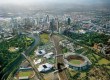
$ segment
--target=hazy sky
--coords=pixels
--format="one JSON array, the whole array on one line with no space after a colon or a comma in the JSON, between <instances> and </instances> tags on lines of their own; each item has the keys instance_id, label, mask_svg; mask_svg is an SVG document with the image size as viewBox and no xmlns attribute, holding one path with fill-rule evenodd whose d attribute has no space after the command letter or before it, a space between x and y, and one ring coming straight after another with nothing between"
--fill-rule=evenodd
<instances>
[{"instance_id":1,"label":"hazy sky","mask_svg":"<svg viewBox=\"0 0 110 80\"><path fill-rule=\"evenodd\" d=\"M102 3L100 4L105 3L110 3L110 0L0 0L0 4L26 4L37 3L35 4L40 3L44 3L42 4L51 3L69 3L82 4L93 4Z\"/></svg>"}]
</instances>

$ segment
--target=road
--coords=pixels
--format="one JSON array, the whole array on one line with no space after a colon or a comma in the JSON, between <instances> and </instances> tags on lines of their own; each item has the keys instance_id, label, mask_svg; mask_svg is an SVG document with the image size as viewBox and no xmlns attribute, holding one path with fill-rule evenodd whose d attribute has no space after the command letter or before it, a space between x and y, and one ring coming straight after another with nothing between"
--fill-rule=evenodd
<instances>
[{"instance_id":1,"label":"road","mask_svg":"<svg viewBox=\"0 0 110 80\"><path fill-rule=\"evenodd\" d=\"M22 54L29 63L33 69L36 75L36 80L44 80L43 76L40 74L38 70L35 66L30 58L23 53Z\"/></svg>"},{"instance_id":2,"label":"road","mask_svg":"<svg viewBox=\"0 0 110 80\"><path fill-rule=\"evenodd\" d=\"M64 56L57 56L56 59L56 67L59 71L58 72L59 80L69 80L67 75L66 74L66 69L62 70L64 68L65 68L63 57ZM60 46L59 45L59 41L61 40L59 36L55 35L53 35L52 34L51 39L53 42L55 47L56 53L56 55L62 54L62 50Z\"/></svg>"},{"instance_id":3,"label":"road","mask_svg":"<svg viewBox=\"0 0 110 80\"><path fill-rule=\"evenodd\" d=\"M25 52L21 53L30 64L33 69L34 70L36 74L36 78L38 78L35 80L44 80L43 76L41 75L33 63L31 59L27 56L37 45L40 39L39 38L36 34L36 36L33 34L27 36L34 38L32 39L36 40L34 42Z\"/></svg>"}]
</instances>

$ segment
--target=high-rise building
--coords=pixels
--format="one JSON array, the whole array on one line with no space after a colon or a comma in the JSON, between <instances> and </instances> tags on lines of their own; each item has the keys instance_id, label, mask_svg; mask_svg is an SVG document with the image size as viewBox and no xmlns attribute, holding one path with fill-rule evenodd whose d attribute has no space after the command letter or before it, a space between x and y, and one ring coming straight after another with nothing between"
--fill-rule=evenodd
<instances>
[{"instance_id":1,"label":"high-rise building","mask_svg":"<svg viewBox=\"0 0 110 80\"><path fill-rule=\"evenodd\" d=\"M69 17L67 23L69 26L71 23L71 19Z\"/></svg>"},{"instance_id":2,"label":"high-rise building","mask_svg":"<svg viewBox=\"0 0 110 80\"><path fill-rule=\"evenodd\" d=\"M11 24L11 26L13 34L14 35L18 34L17 33L18 27L17 19L11 18L11 22L10 20Z\"/></svg>"},{"instance_id":3,"label":"high-rise building","mask_svg":"<svg viewBox=\"0 0 110 80\"><path fill-rule=\"evenodd\" d=\"M58 18L55 18L55 27L58 32L59 29L59 23Z\"/></svg>"},{"instance_id":4,"label":"high-rise building","mask_svg":"<svg viewBox=\"0 0 110 80\"><path fill-rule=\"evenodd\" d=\"M50 29L52 33L54 32L55 28L55 20L53 18L50 22Z\"/></svg>"},{"instance_id":5,"label":"high-rise building","mask_svg":"<svg viewBox=\"0 0 110 80\"><path fill-rule=\"evenodd\" d=\"M49 23L49 15L47 15L46 18L46 23Z\"/></svg>"},{"instance_id":6,"label":"high-rise building","mask_svg":"<svg viewBox=\"0 0 110 80\"><path fill-rule=\"evenodd\" d=\"M49 29L50 25L49 15L47 15L45 21L45 23L44 24L46 29Z\"/></svg>"}]
</instances>

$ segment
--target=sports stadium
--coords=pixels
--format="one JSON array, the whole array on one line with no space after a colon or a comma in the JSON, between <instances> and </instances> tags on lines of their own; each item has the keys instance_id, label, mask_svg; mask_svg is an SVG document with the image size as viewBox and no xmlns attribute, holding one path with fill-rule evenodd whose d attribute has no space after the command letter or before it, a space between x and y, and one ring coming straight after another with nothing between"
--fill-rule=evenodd
<instances>
[{"instance_id":1,"label":"sports stadium","mask_svg":"<svg viewBox=\"0 0 110 80\"><path fill-rule=\"evenodd\" d=\"M67 65L71 68L75 70L84 70L88 69L91 64L91 63L88 58L80 54L70 53L68 55L67 53L64 57L64 61L66 64Z\"/></svg>"}]
</instances>

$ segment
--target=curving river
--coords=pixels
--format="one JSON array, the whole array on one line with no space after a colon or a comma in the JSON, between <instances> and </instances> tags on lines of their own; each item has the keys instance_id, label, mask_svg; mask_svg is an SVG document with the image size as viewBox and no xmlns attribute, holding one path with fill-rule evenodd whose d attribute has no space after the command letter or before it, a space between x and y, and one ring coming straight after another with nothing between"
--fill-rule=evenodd
<instances>
[{"instance_id":1,"label":"curving river","mask_svg":"<svg viewBox=\"0 0 110 80\"><path fill-rule=\"evenodd\" d=\"M20 55L16 60L5 74L2 74L1 78L0 76L0 80L7 80L7 79L8 76L14 68L19 66L25 58L24 59L23 55ZM26 49L23 53L26 55L29 55L31 52L32 51L35 49L38 44L40 40L39 36L35 34L28 34L30 35L26 35L34 39L34 41L31 46ZM10 79L8 79L8 80L12 80Z\"/></svg>"}]
</instances>

